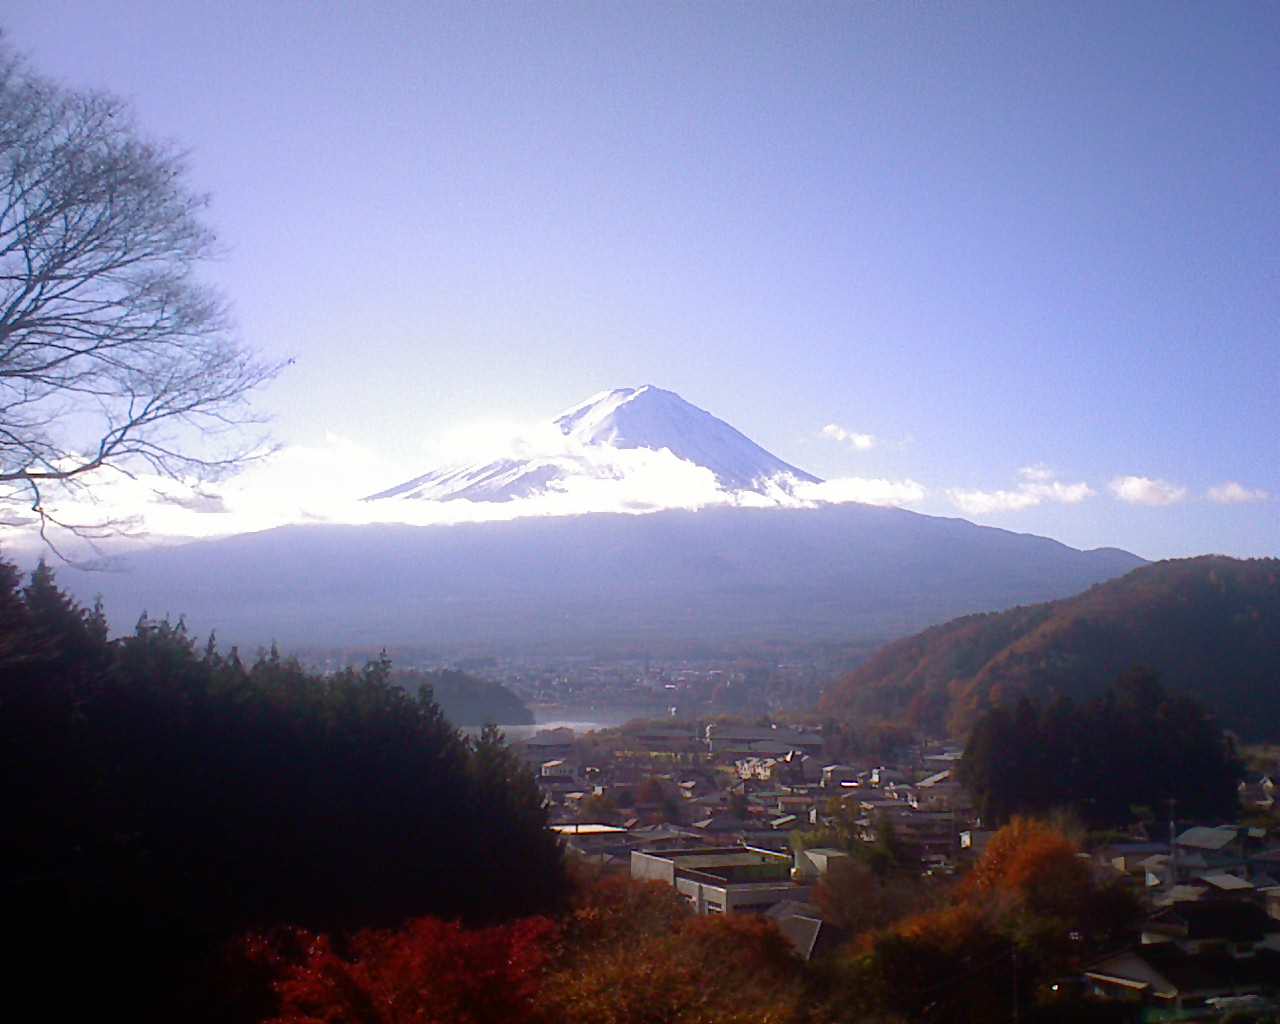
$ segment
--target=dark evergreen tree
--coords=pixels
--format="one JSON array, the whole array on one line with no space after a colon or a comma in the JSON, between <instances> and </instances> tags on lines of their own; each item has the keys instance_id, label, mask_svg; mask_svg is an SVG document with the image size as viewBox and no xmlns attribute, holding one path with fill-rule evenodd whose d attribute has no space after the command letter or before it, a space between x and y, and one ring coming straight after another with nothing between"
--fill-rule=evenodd
<instances>
[{"instance_id":1,"label":"dark evergreen tree","mask_svg":"<svg viewBox=\"0 0 1280 1024\"><path fill-rule=\"evenodd\" d=\"M410 693L394 683L387 658L322 678L272 649L246 669L234 649L223 657L212 637L198 645L182 621L140 619L132 635L108 643L101 609L86 613L59 591L52 571L42 564L24 589L12 567L0 562L0 794L7 825L2 860L7 920L33 955L16 973L34 972L72 940L93 954L79 986L99 1005L131 1005L139 1017L161 1007L166 1018L200 1019L203 1000L181 1005L178 996L223 944L250 929L289 924L329 931L391 925L424 913L486 923L560 907L567 889L560 848L550 832L533 778L492 730L470 745L446 721L429 693Z\"/></svg>"},{"instance_id":2,"label":"dark evergreen tree","mask_svg":"<svg viewBox=\"0 0 1280 1024\"><path fill-rule=\"evenodd\" d=\"M1240 765L1227 735L1194 699L1167 695L1153 671L1139 667L1126 673L1103 696L1079 708L1067 700L1056 700L1042 710L1024 698L1013 712L999 705L978 718L960 765L959 777L971 793L985 825L1000 825L1019 813L1042 813L1058 807L1072 807L1090 824L1115 824L1129 821L1134 805L1159 806L1174 798L1185 815L1208 821L1234 818Z\"/></svg>"}]
</instances>

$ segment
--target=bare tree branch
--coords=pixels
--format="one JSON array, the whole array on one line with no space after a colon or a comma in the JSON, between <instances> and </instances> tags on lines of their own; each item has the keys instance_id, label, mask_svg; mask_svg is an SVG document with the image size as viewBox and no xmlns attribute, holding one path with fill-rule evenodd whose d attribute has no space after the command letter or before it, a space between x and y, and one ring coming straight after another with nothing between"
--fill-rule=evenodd
<instances>
[{"instance_id":1,"label":"bare tree branch","mask_svg":"<svg viewBox=\"0 0 1280 1024\"><path fill-rule=\"evenodd\" d=\"M279 373L283 364L262 361L236 340L223 296L196 280L196 270L215 253L215 236L201 219L208 199L187 189L183 153L140 137L128 107L110 95L67 89L34 73L0 41L0 486L0 503L28 500L43 533L51 525L98 537L113 526L60 523L46 508L39 488L49 482L80 484L105 467L137 467L175 478L207 478L233 470L264 451L261 437L245 435L244 427L262 424L247 404L249 394Z\"/></svg>"}]
</instances>

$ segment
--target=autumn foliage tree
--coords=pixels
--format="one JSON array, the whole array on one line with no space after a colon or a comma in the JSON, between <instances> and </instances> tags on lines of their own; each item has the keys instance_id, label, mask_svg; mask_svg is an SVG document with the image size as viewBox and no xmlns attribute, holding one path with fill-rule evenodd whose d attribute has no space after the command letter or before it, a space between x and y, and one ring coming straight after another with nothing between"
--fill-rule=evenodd
<instances>
[{"instance_id":1,"label":"autumn foliage tree","mask_svg":"<svg viewBox=\"0 0 1280 1024\"><path fill-rule=\"evenodd\" d=\"M398 929L360 932L349 941L294 929L252 936L246 945L250 966L264 972L277 1004L267 1015L268 1024L555 1024L568 1020L607 1024L797 1024L803 1017L803 967L773 923L752 914L697 918L670 886L615 876L580 881L572 909L557 922L539 916L489 928L472 928L431 918L415 920Z\"/></svg>"},{"instance_id":2,"label":"autumn foliage tree","mask_svg":"<svg viewBox=\"0 0 1280 1024\"><path fill-rule=\"evenodd\" d=\"M981 898L1008 894L1043 912L1068 913L1090 886L1090 869L1077 855L1079 851L1063 834L1044 822L1033 818L1015 817L1011 823L996 833L965 882L967 891Z\"/></svg>"},{"instance_id":3,"label":"autumn foliage tree","mask_svg":"<svg viewBox=\"0 0 1280 1024\"><path fill-rule=\"evenodd\" d=\"M815 887L814 897L824 919L855 933L887 926L915 912L922 910L937 897L937 887L920 878L879 874L868 864L850 857L832 861Z\"/></svg>"},{"instance_id":4,"label":"autumn foliage tree","mask_svg":"<svg viewBox=\"0 0 1280 1024\"><path fill-rule=\"evenodd\" d=\"M859 1014L917 1021L979 1022L998 1020L1007 1015L1011 950L988 913L978 905L961 903L907 919L865 941L851 995Z\"/></svg>"},{"instance_id":5,"label":"autumn foliage tree","mask_svg":"<svg viewBox=\"0 0 1280 1024\"><path fill-rule=\"evenodd\" d=\"M561 969L548 978L540 1004L548 1019L556 1021L589 1020L598 1024L785 1024L802 1019L802 965L772 921L753 915L725 915L710 917L689 916L668 934L653 933L629 942L579 945Z\"/></svg>"},{"instance_id":6,"label":"autumn foliage tree","mask_svg":"<svg viewBox=\"0 0 1280 1024\"><path fill-rule=\"evenodd\" d=\"M954 892L949 906L911 917L862 940L852 966L851 998L859 1005L912 1020L981 1021L1006 1018L1013 1008L1030 1009L1038 982L1074 966L1088 954L1114 940L1136 916L1137 908L1126 894L1110 884L1099 883L1073 843L1059 830L1041 821L1017 818L995 835L975 867Z\"/></svg>"},{"instance_id":7,"label":"autumn foliage tree","mask_svg":"<svg viewBox=\"0 0 1280 1024\"><path fill-rule=\"evenodd\" d=\"M625 947L652 937L669 935L683 925L692 912L687 902L670 886L660 882L636 880L624 875L605 874L597 876L580 876L575 881L571 911L565 920L566 940L569 950L598 950L608 947Z\"/></svg>"},{"instance_id":8,"label":"autumn foliage tree","mask_svg":"<svg viewBox=\"0 0 1280 1024\"><path fill-rule=\"evenodd\" d=\"M342 944L325 935L292 930L251 937L247 942L250 959L267 967L273 977L280 1008L265 1024L519 1024L543 1019L536 1004L545 971L556 952L557 924L545 917L530 917L505 925L470 929L434 918L415 919L398 930L366 930Z\"/></svg>"}]
</instances>

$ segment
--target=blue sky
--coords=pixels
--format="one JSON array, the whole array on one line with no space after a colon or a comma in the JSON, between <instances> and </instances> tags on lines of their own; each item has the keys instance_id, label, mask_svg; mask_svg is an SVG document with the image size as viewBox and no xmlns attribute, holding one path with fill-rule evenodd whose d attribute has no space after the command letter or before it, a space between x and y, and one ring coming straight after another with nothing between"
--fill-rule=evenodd
<instances>
[{"instance_id":1,"label":"blue sky","mask_svg":"<svg viewBox=\"0 0 1280 1024\"><path fill-rule=\"evenodd\" d=\"M926 496L910 507L1055 537L1076 546L1120 545L1143 555L1280 554L1280 7L1272 4L475 4L8 0L0 26L42 72L130 97L146 130L190 147L192 184L213 194L210 216L228 250L211 274L229 293L248 341L298 362L261 398L287 445L341 444L419 473L473 426L546 417L602 388L655 382L720 415L781 457L823 476L918 481Z\"/></svg>"}]
</instances>

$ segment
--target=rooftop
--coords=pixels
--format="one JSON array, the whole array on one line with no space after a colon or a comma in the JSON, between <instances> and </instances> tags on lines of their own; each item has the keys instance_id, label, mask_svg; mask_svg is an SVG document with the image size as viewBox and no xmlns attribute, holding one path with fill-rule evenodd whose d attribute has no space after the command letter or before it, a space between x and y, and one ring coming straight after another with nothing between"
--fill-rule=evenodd
<instances>
[{"instance_id":1,"label":"rooftop","mask_svg":"<svg viewBox=\"0 0 1280 1024\"><path fill-rule=\"evenodd\" d=\"M624 833L629 831L624 827L600 823L569 823L549 826L551 830L562 835L586 835L616 833Z\"/></svg>"},{"instance_id":2,"label":"rooftop","mask_svg":"<svg viewBox=\"0 0 1280 1024\"><path fill-rule=\"evenodd\" d=\"M1214 851L1220 850L1236 840L1238 832L1236 828L1229 826L1208 827L1198 826L1187 829L1175 839L1176 845Z\"/></svg>"}]
</instances>

